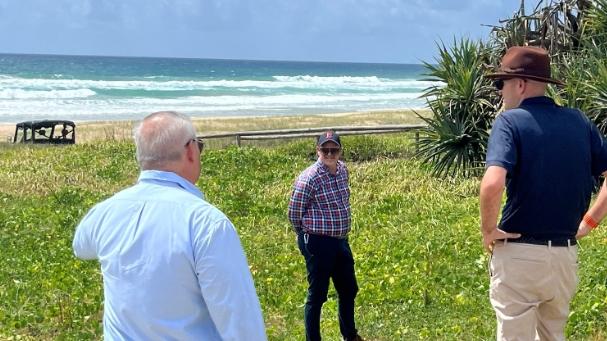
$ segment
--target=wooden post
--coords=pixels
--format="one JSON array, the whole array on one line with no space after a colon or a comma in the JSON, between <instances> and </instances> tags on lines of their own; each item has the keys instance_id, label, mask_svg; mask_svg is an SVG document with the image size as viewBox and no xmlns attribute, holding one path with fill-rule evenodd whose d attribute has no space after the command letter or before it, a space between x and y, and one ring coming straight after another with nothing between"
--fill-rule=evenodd
<instances>
[{"instance_id":1,"label":"wooden post","mask_svg":"<svg viewBox=\"0 0 607 341\"><path fill-rule=\"evenodd\" d=\"M236 138L236 142L238 147L242 146L241 145L241 135L238 135L237 133Z\"/></svg>"},{"instance_id":2,"label":"wooden post","mask_svg":"<svg viewBox=\"0 0 607 341\"><path fill-rule=\"evenodd\" d=\"M419 132L417 129L415 132L415 147L416 155L419 151Z\"/></svg>"}]
</instances>

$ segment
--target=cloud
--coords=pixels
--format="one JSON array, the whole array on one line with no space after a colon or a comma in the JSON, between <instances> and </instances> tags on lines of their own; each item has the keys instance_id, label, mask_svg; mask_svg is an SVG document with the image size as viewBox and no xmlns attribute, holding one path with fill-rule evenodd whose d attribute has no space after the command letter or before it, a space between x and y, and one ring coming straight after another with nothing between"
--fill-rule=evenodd
<instances>
[{"instance_id":1,"label":"cloud","mask_svg":"<svg viewBox=\"0 0 607 341\"><path fill-rule=\"evenodd\" d=\"M435 40L449 41L455 36L470 36L476 39L489 31L480 24L492 24L515 11L517 6L505 0L244 0L0 0L0 30L12 34L0 36L1 52L12 52L156 55L160 53L166 56L269 59L296 59L374 61L406 61L415 62L433 54Z\"/></svg>"}]
</instances>

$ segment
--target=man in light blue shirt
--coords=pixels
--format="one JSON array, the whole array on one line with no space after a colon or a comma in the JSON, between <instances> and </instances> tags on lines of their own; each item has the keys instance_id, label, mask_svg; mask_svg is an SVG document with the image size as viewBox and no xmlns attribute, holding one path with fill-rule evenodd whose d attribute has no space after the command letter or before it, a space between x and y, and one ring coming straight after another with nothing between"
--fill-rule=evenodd
<instances>
[{"instance_id":1,"label":"man in light blue shirt","mask_svg":"<svg viewBox=\"0 0 607 341\"><path fill-rule=\"evenodd\" d=\"M195 129L187 116L173 112L157 112L146 117L134 130L138 164L142 170L137 184L120 192L92 208L77 227L73 243L74 254L81 259L99 259L104 281L104 338L110 340L266 340L263 318L247 261L234 226L222 212L205 201L202 194L194 185L200 175L202 142L196 139Z\"/></svg>"}]
</instances>

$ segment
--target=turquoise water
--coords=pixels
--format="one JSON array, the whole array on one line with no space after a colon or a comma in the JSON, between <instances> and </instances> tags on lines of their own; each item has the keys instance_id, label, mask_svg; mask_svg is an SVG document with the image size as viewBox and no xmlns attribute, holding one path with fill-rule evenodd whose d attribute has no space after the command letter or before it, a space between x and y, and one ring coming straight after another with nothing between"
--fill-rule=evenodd
<instances>
[{"instance_id":1,"label":"turquoise water","mask_svg":"<svg viewBox=\"0 0 607 341\"><path fill-rule=\"evenodd\" d=\"M176 110L195 117L216 116L281 115L350 112L388 109L423 108L426 100L419 98L421 91L434 83L422 80L424 69L420 64L375 64L188 59L74 56L22 55L0 54L0 122L15 122L24 120L60 118L81 121L136 119L158 110Z\"/></svg>"}]
</instances>

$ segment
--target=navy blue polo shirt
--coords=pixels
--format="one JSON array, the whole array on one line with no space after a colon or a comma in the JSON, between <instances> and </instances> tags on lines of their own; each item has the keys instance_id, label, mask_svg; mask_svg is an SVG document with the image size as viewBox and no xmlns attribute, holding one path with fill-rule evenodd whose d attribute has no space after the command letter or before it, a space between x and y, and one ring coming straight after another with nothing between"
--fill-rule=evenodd
<instances>
[{"instance_id":1,"label":"navy blue polo shirt","mask_svg":"<svg viewBox=\"0 0 607 341\"><path fill-rule=\"evenodd\" d=\"M500 114L495 120L489 139L486 161L486 167L499 166L507 170L506 186L507 200L502 213L500 228L508 232L520 233L525 236L547 239L563 239L575 237L580 222L589 205L594 182L593 177L599 175L607 170L607 145L595 125L581 111L556 105L553 100L547 97L526 98L519 107Z\"/></svg>"}]
</instances>

